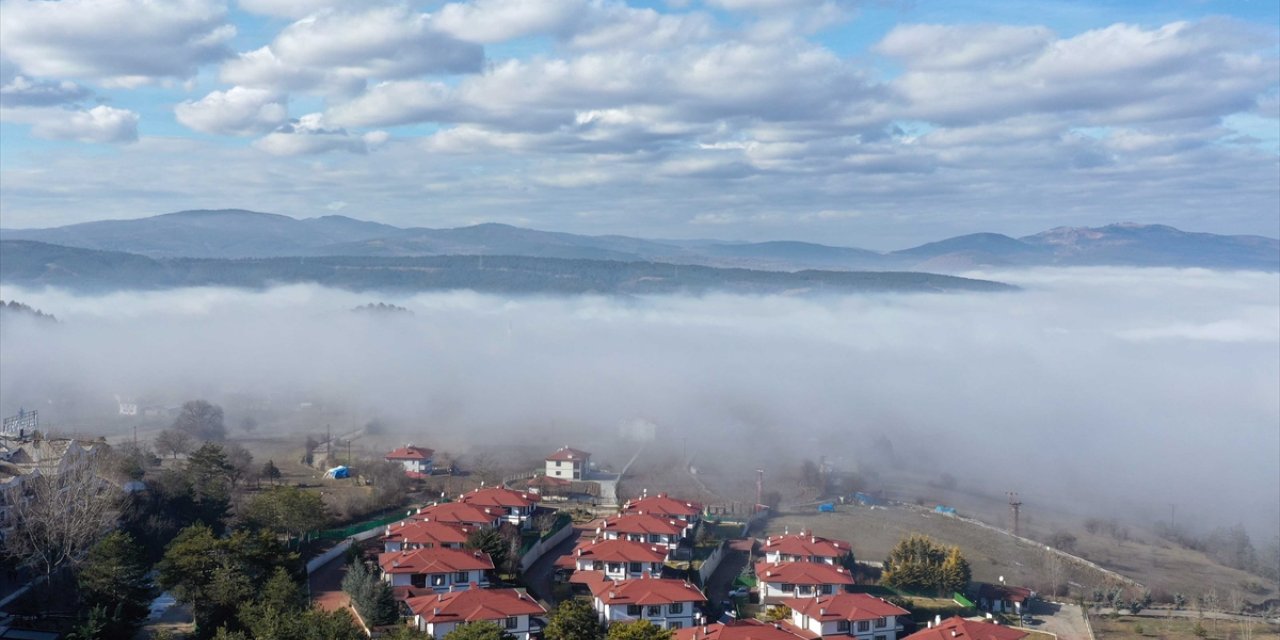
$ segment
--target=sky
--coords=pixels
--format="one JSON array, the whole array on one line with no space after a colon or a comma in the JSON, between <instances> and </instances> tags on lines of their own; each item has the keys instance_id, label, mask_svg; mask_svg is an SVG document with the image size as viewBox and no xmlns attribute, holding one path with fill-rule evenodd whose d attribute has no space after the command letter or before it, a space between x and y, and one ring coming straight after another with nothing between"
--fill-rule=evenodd
<instances>
[{"instance_id":1,"label":"sky","mask_svg":"<svg viewBox=\"0 0 1280 640\"><path fill-rule=\"evenodd\" d=\"M1274 2L1192 0L987 2L795 0L486 0L419 2L312 0L0 0L0 226L47 227L105 218L132 218L193 208L243 208L302 217L339 214L404 226L451 227L490 221L579 233L618 233L659 238L796 239L887 250L977 230L1023 235L1059 226L1093 226L1122 221L1169 224L1188 230L1280 236L1280 5Z\"/></svg>"}]
</instances>

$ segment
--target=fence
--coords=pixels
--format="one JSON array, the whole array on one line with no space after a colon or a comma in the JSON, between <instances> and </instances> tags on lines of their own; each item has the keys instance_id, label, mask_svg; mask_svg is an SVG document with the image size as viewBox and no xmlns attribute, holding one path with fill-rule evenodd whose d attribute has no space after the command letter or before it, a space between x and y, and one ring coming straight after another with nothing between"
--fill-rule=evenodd
<instances>
[{"instance_id":1,"label":"fence","mask_svg":"<svg viewBox=\"0 0 1280 640\"><path fill-rule=\"evenodd\" d=\"M523 550L520 563L521 572L527 572L532 565L544 554L570 536L573 530L571 525L572 519L568 514L560 514L550 530L531 545L527 550Z\"/></svg>"},{"instance_id":2,"label":"fence","mask_svg":"<svg viewBox=\"0 0 1280 640\"><path fill-rule=\"evenodd\" d=\"M700 580L700 584L705 585L726 555L729 544L727 540L722 540L718 546L712 552L702 563L698 570Z\"/></svg>"},{"instance_id":3,"label":"fence","mask_svg":"<svg viewBox=\"0 0 1280 640\"><path fill-rule=\"evenodd\" d=\"M372 529L378 529L412 515L412 511L398 511L373 519L350 525L346 527L320 531L311 537L317 539L344 539Z\"/></svg>"}]
</instances>

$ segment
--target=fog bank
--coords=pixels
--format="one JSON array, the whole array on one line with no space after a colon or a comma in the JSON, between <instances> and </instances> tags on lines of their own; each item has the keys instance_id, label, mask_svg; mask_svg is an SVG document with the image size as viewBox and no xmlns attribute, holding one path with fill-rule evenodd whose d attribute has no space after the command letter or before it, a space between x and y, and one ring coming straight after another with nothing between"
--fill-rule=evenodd
<instances>
[{"instance_id":1,"label":"fog bank","mask_svg":"<svg viewBox=\"0 0 1280 640\"><path fill-rule=\"evenodd\" d=\"M1169 503L1212 524L1243 523L1262 536L1280 530L1280 277L1275 274L1097 268L971 273L1025 287L1022 293L805 297L508 298L464 292L382 296L295 285L262 292L200 289L79 296L60 291L0 287L0 298L18 300L59 317L56 325L8 315L0 329L0 411L39 407L51 420L82 425L98 413L114 418L114 395L173 403L190 398L248 397L332 403L354 416L385 419L419 442L452 448L497 438L608 447L622 424L641 418L657 425L657 443L754 461L773 455L821 456L862 465L872 437L887 435L898 455L924 476L947 471L963 482L1033 496L1166 514ZM413 314L352 313L351 308L376 300L401 305Z\"/></svg>"}]
</instances>

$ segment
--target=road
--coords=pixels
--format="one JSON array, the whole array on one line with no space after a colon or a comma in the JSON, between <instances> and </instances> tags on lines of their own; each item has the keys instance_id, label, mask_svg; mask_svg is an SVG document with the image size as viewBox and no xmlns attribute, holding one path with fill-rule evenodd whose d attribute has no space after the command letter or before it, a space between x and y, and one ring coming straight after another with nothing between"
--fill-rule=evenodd
<instances>
[{"instance_id":1,"label":"road","mask_svg":"<svg viewBox=\"0 0 1280 640\"><path fill-rule=\"evenodd\" d=\"M316 605L327 611L332 611L348 607L350 600L346 593L342 591L341 584L346 572L346 554L340 554L328 563L322 566L309 576L309 583L312 599Z\"/></svg>"},{"instance_id":2,"label":"road","mask_svg":"<svg viewBox=\"0 0 1280 640\"><path fill-rule=\"evenodd\" d=\"M705 593L712 608L718 611L720 602L728 599L728 593L736 579L748 565L754 543L754 539L749 538L729 541L730 550L707 581L705 588Z\"/></svg>"},{"instance_id":3,"label":"road","mask_svg":"<svg viewBox=\"0 0 1280 640\"><path fill-rule=\"evenodd\" d=\"M574 526L573 532L563 541L545 553L532 564L524 576L524 581L529 591L534 597L547 605L549 609L556 604L553 599L552 588L555 569L554 564L557 559L564 555L572 552L575 547L582 532L578 527Z\"/></svg>"},{"instance_id":4,"label":"road","mask_svg":"<svg viewBox=\"0 0 1280 640\"><path fill-rule=\"evenodd\" d=\"M1079 606L1073 604L1052 602L1040 600L1034 600L1030 612L1035 622L1027 629L1055 634L1061 640L1093 640Z\"/></svg>"}]
</instances>

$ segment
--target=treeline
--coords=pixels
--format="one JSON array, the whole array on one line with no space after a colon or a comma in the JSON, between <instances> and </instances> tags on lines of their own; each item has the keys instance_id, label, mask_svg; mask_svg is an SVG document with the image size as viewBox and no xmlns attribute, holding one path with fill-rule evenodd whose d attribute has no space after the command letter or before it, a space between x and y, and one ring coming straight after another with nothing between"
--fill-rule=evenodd
<instances>
[{"instance_id":1,"label":"treeline","mask_svg":"<svg viewBox=\"0 0 1280 640\"><path fill-rule=\"evenodd\" d=\"M1252 573L1271 581L1280 581L1280 537L1275 537L1260 551L1255 547L1244 526L1219 527L1203 535L1197 535L1184 525L1162 522L1155 523L1154 532L1161 538L1189 549L1200 551L1222 565Z\"/></svg>"},{"instance_id":2,"label":"treeline","mask_svg":"<svg viewBox=\"0 0 1280 640\"><path fill-rule=\"evenodd\" d=\"M83 290L225 286L260 288L280 283L312 283L352 290L392 290L411 291L465 289L497 293L618 294L700 293L719 290L742 293L818 292L949 291L1005 291L1014 287L995 282L913 272L765 271L642 262L502 256L436 256L399 258L345 257L238 259L155 259L129 254L87 250L27 241L0 241L0 279L22 285L54 285Z\"/></svg>"},{"instance_id":3,"label":"treeline","mask_svg":"<svg viewBox=\"0 0 1280 640\"><path fill-rule=\"evenodd\" d=\"M42 320L52 322L58 321L55 316L43 312L28 305L15 301L11 300L7 302L0 300L0 314L7 313L13 313L27 315Z\"/></svg>"}]
</instances>

